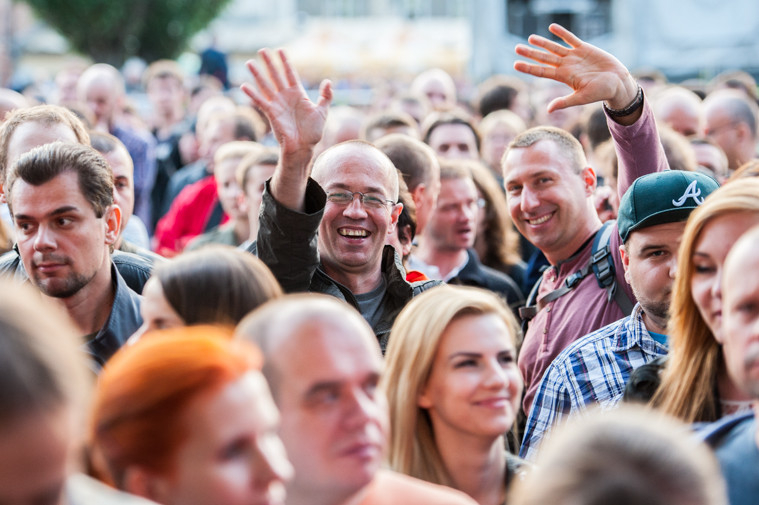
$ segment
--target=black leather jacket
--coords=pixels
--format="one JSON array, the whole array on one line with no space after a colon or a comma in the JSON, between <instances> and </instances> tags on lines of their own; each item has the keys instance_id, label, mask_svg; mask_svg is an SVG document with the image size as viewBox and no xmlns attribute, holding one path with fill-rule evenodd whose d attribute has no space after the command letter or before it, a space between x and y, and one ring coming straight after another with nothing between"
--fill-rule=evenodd
<instances>
[{"instance_id":1,"label":"black leather jacket","mask_svg":"<svg viewBox=\"0 0 759 505\"><path fill-rule=\"evenodd\" d=\"M246 250L255 254L271 269L285 292L314 292L328 294L344 300L358 310L358 302L350 290L327 275L320 266L317 244L317 233L326 202L326 195L320 186L309 178L306 194L305 213L296 212L281 205L272 196L267 182L263 196L257 242L243 246ZM384 298L381 315L373 329L384 354L386 348L391 327L397 315L412 297L432 287L440 285L440 281L435 280L407 283L400 258L393 247L386 245L383 251L381 270L386 283L386 294Z\"/></svg>"}]
</instances>

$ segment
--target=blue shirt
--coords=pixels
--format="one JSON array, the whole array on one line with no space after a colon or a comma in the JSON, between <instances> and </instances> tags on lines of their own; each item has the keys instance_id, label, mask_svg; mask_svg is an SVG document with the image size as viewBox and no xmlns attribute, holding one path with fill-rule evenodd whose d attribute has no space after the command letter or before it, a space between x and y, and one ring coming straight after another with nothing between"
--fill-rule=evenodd
<instances>
[{"instance_id":1,"label":"blue shirt","mask_svg":"<svg viewBox=\"0 0 759 505\"><path fill-rule=\"evenodd\" d=\"M564 349L548 367L539 385L532 408L529 414L520 453L521 458L533 459L540 441L554 425L568 415L583 412L591 405L600 404L602 408L611 408L621 400L626 383L634 369L668 353L666 346L656 341L650 334L643 323L641 305L636 304L631 315L608 325L579 339Z\"/></svg>"}]
</instances>

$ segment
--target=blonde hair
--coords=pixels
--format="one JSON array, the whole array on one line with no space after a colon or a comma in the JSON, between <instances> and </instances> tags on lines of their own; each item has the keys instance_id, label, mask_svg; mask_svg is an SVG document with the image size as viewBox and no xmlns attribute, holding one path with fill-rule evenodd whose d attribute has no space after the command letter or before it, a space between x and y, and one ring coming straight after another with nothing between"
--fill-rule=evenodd
<instances>
[{"instance_id":1,"label":"blonde hair","mask_svg":"<svg viewBox=\"0 0 759 505\"><path fill-rule=\"evenodd\" d=\"M388 459L393 470L434 483L451 486L452 482L435 443L432 424L427 411L418 406L417 400L429 378L442 335L451 323L462 316L494 314L502 318L516 342L519 329L514 316L499 297L491 292L479 288L444 285L425 292L411 301L398 316L392 328L386 355L386 369L379 386L387 394L391 431Z\"/></svg>"},{"instance_id":2,"label":"blonde hair","mask_svg":"<svg viewBox=\"0 0 759 505\"><path fill-rule=\"evenodd\" d=\"M747 179L738 184L728 184L712 193L700 207L694 210L687 222L679 250L677 272L673 289L668 330L670 346L668 364L663 375L662 382L652 400L653 405L660 407L663 411L688 423L716 421L720 416L719 400L715 392L718 374L722 358L722 351L696 306L691 289L691 282L694 271L693 257L695 246L704 227L714 218L735 213L746 213L759 214L759 179Z\"/></svg>"}]
</instances>

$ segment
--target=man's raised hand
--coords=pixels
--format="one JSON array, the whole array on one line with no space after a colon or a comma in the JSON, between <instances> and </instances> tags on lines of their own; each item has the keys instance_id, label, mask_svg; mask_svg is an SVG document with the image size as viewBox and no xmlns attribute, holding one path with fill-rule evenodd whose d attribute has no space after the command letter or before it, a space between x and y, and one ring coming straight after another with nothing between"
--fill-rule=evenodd
<instances>
[{"instance_id":1,"label":"man's raised hand","mask_svg":"<svg viewBox=\"0 0 759 505\"><path fill-rule=\"evenodd\" d=\"M259 53L263 61L264 71L259 63L249 59L247 66L252 75L256 86L246 83L240 87L251 99L254 105L260 109L267 117L284 156L310 150L321 139L329 105L332 99L331 83L325 79L321 84L317 103L312 102L308 97L295 69L291 66L283 50L277 50L282 66L281 71L274 63L270 49L261 49Z\"/></svg>"},{"instance_id":2,"label":"man's raised hand","mask_svg":"<svg viewBox=\"0 0 759 505\"><path fill-rule=\"evenodd\" d=\"M515 50L518 55L532 60L537 63L518 61L513 65L517 71L543 78L549 78L569 85L575 91L569 95L554 99L548 106L549 112L567 107L592 103L604 100L611 109L623 109L636 98L638 85L625 66L612 55L591 44L585 42L568 30L557 24L551 24L548 30L563 40L569 47L557 43L538 35L531 35L527 40L533 47L519 43Z\"/></svg>"}]
</instances>

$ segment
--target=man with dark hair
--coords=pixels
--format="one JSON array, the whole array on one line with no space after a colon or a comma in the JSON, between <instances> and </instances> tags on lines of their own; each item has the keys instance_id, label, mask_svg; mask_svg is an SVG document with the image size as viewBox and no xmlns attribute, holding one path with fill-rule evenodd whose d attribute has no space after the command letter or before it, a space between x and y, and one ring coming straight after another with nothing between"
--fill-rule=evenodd
<instances>
[{"instance_id":1,"label":"man with dark hair","mask_svg":"<svg viewBox=\"0 0 759 505\"><path fill-rule=\"evenodd\" d=\"M698 172L666 171L647 175L636 180L621 200L618 218L618 229L623 244L620 248L625 277L638 301L631 315L610 324L573 342L556 357L547 369L540 382L527 423L521 450L521 457L532 458L542 440L554 426L568 416L582 413L596 403L607 409L619 402L633 370L667 353L668 347L666 330L671 293L677 264L677 252L687 218L718 185L715 180Z\"/></svg>"},{"instance_id":2,"label":"man with dark hair","mask_svg":"<svg viewBox=\"0 0 759 505\"><path fill-rule=\"evenodd\" d=\"M0 185L4 184L4 178L9 167L23 154L35 147L58 141L81 144L89 146L91 139L81 121L67 109L58 106L41 105L14 111L0 128ZM130 288L139 293L151 274L153 261L142 256L115 251L112 257L114 263ZM20 259L16 248L0 257L0 274L10 275L21 281L27 280L28 276ZM5 195L0 193L0 200L4 201ZM13 229L12 221L8 214L8 221Z\"/></svg>"},{"instance_id":3,"label":"man with dark hair","mask_svg":"<svg viewBox=\"0 0 759 505\"><path fill-rule=\"evenodd\" d=\"M98 365L102 365L141 325L140 310L141 298L128 287L112 263L110 254L119 235L121 211L114 203L112 173L105 159L92 148L76 144L53 143L33 149L17 160L6 181L9 207L14 220L19 254L32 282L48 297L60 302L86 339L90 352Z\"/></svg>"},{"instance_id":4,"label":"man with dark hair","mask_svg":"<svg viewBox=\"0 0 759 505\"><path fill-rule=\"evenodd\" d=\"M457 159L479 159L480 136L472 122L463 116L452 113L436 113L431 115L422 123L422 140L432 148L441 158Z\"/></svg>"},{"instance_id":5,"label":"man with dark hair","mask_svg":"<svg viewBox=\"0 0 759 505\"><path fill-rule=\"evenodd\" d=\"M391 134L376 141L374 145L390 158L396 168L400 171L415 204L416 216L416 235L422 235L431 214L435 208L440 189L440 168L438 159L433 150L426 144L420 141L401 134Z\"/></svg>"}]
</instances>

